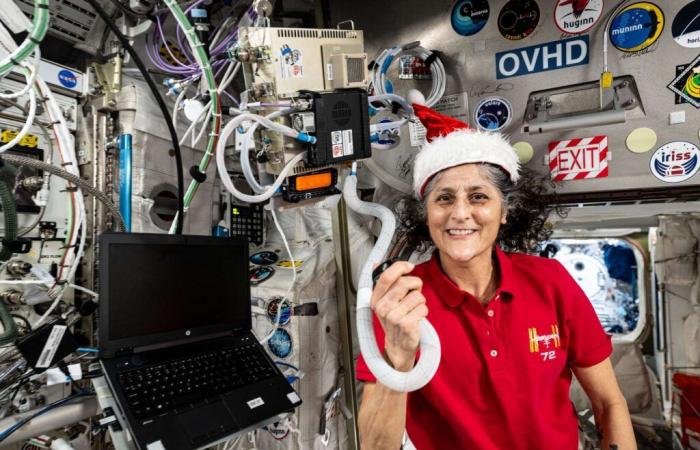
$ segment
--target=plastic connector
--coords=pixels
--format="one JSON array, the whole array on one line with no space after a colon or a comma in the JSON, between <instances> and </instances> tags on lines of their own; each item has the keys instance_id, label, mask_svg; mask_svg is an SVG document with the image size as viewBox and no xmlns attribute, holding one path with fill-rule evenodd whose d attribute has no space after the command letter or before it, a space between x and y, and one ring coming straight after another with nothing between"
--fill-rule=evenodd
<instances>
[{"instance_id":1,"label":"plastic connector","mask_svg":"<svg viewBox=\"0 0 700 450\"><path fill-rule=\"evenodd\" d=\"M175 79L170 78L163 80L163 84L170 89L166 92L166 96L176 96L181 93L183 88L183 84Z\"/></svg>"},{"instance_id":2,"label":"plastic connector","mask_svg":"<svg viewBox=\"0 0 700 450\"><path fill-rule=\"evenodd\" d=\"M46 187L46 183L44 183L44 185L40 191L38 192L34 201L35 204L40 207L45 207L48 203L49 196L50 190Z\"/></svg>"},{"instance_id":3,"label":"plastic connector","mask_svg":"<svg viewBox=\"0 0 700 450\"><path fill-rule=\"evenodd\" d=\"M301 132L297 135L296 139L302 142L312 144L316 144L316 137L308 135L308 134Z\"/></svg>"},{"instance_id":4,"label":"plastic connector","mask_svg":"<svg viewBox=\"0 0 700 450\"><path fill-rule=\"evenodd\" d=\"M600 82L601 84L601 88L607 89L612 87L613 79L613 73L608 71L601 73L601 77Z\"/></svg>"}]
</instances>

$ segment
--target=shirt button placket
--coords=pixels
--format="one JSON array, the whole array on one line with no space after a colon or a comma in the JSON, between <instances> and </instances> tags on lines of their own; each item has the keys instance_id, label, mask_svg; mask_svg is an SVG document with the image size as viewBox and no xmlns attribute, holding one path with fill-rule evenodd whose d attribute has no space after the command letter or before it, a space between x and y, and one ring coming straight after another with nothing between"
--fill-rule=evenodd
<instances>
[{"instance_id":1,"label":"shirt button placket","mask_svg":"<svg viewBox=\"0 0 700 450\"><path fill-rule=\"evenodd\" d=\"M488 309L487 311L487 315L489 318L489 331L488 329L487 331L487 335L489 336L491 335L491 331L490 330L493 330L493 320L492 320L496 312L492 309ZM492 358L496 358L498 355L498 351L494 348L492 348L489 353ZM494 299L494 300L498 300L498 296L497 295Z\"/></svg>"}]
</instances>

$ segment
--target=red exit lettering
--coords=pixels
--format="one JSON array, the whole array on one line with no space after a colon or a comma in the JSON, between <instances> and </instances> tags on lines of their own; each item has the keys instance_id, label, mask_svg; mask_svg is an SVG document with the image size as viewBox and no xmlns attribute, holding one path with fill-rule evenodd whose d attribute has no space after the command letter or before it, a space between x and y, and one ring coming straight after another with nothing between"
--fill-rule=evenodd
<instances>
[{"instance_id":1,"label":"red exit lettering","mask_svg":"<svg viewBox=\"0 0 700 450\"><path fill-rule=\"evenodd\" d=\"M599 146L587 146L575 147L558 150L556 155L557 169L557 173L563 173L598 170L600 165Z\"/></svg>"}]
</instances>

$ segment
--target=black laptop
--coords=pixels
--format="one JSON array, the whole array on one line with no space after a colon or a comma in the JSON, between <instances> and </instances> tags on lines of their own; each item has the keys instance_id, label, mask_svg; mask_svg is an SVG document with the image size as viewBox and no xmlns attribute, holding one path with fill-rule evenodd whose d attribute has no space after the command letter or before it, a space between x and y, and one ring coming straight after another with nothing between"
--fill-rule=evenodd
<instances>
[{"instance_id":1,"label":"black laptop","mask_svg":"<svg viewBox=\"0 0 700 450\"><path fill-rule=\"evenodd\" d=\"M229 238L121 233L105 233L100 238L99 278L100 282L99 335L101 363L108 382L139 449L146 450L196 449L209 446L234 434L254 429L278 420L278 414L292 410L301 404L300 398L268 356L251 331L251 310L248 274L248 242Z\"/></svg>"}]
</instances>

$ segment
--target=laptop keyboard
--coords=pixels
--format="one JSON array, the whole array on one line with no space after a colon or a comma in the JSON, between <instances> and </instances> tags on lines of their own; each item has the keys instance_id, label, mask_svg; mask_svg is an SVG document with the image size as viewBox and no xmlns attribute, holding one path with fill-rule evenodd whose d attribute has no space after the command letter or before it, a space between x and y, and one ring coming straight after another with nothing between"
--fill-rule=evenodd
<instances>
[{"instance_id":1,"label":"laptop keyboard","mask_svg":"<svg viewBox=\"0 0 700 450\"><path fill-rule=\"evenodd\" d=\"M125 392L128 401L137 419L141 420L221 394L228 392L236 388L272 377L276 372L257 344L247 344L239 347L224 349L196 355L159 364L131 370L118 374L119 380Z\"/></svg>"}]
</instances>

